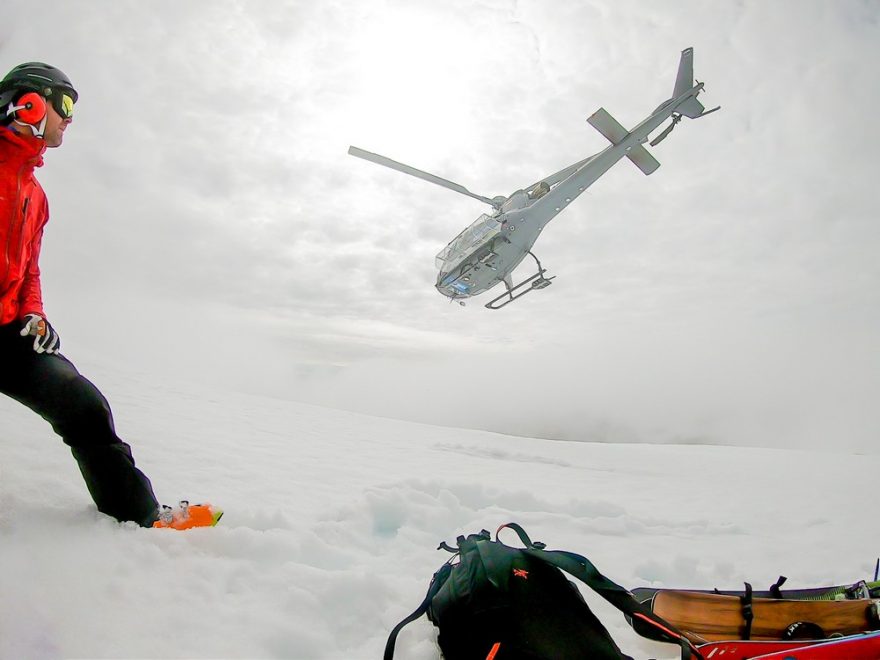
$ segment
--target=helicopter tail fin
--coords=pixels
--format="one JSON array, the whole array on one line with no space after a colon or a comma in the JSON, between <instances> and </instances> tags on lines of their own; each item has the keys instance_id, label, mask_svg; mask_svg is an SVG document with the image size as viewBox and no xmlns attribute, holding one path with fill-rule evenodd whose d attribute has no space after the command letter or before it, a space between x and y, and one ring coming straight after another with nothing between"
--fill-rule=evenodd
<instances>
[{"instance_id":1,"label":"helicopter tail fin","mask_svg":"<svg viewBox=\"0 0 880 660\"><path fill-rule=\"evenodd\" d=\"M626 129L602 107L586 120L612 143L616 145L623 141L629 134ZM646 175L652 174L661 164L640 144L636 144L626 154L627 158L634 164Z\"/></svg>"},{"instance_id":2,"label":"helicopter tail fin","mask_svg":"<svg viewBox=\"0 0 880 660\"><path fill-rule=\"evenodd\" d=\"M693 61L693 47L688 47L682 51L674 89L672 99L677 99L692 91L694 84ZM676 112L690 118L696 118L707 113L703 104L698 100L695 93L675 108Z\"/></svg>"},{"instance_id":3,"label":"helicopter tail fin","mask_svg":"<svg viewBox=\"0 0 880 660\"><path fill-rule=\"evenodd\" d=\"M682 51L678 69L672 98L677 98L690 91L694 85L693 62L693 47L688 47Z\"/></svg>"}]
</instances>

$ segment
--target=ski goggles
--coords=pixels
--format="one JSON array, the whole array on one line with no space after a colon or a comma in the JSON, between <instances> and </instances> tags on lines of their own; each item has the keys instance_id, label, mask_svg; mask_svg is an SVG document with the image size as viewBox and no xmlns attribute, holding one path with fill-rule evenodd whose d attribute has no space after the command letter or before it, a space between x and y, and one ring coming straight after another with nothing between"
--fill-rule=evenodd
<instances>
[{"instance_id":1,"label":"ski goggles","mask_svg":"<svg viewBox=\"0 0 880 660\"><path fill-rule=\"evenodd\" d=\"M70 93L60 89L54 89L49 97L49 101L57 113L64 119L71 119L73 114L75 99Z\"/></svg>"}]
</instances>

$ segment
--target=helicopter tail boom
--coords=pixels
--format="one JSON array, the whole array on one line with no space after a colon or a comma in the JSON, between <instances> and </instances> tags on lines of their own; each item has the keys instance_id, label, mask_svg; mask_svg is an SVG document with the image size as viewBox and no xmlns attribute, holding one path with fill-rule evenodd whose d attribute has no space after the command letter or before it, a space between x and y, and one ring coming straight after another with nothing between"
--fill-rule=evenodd
<instances>
[{"instance_id":1,"label":"helicopter tail boom","mask_svg":"<svg viewBox=\"0 0 880 660\"><path fill-rule=\"evenodd\" d=\"M602 107L588 118L588 122L614 145L621 143L630 133ZM645 175L649 175L659 167L660 163L640 144L635 144L629 148L626 154L627 158L641 170Z\"/></svg>"}]
</instances>

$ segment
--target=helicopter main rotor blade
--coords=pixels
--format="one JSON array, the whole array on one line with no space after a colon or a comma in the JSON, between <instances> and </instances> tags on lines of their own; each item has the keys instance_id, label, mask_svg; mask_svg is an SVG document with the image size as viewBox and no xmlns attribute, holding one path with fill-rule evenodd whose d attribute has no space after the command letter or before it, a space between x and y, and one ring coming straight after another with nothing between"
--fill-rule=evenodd
<instances>
[{"instance_id":1,"label":"helicopter main rotor blade","mask_svg":"<svg viewBox=\"0 0 880 660\"><path fill-rule=\"evenodd\" d=\"M349 154L399 171L479 200L496 208L500 207L499 202L495 200L473 193L461 185L401 163L380 155L363 150L351 145L348 150Z\"/></svg>"}]
</instances>

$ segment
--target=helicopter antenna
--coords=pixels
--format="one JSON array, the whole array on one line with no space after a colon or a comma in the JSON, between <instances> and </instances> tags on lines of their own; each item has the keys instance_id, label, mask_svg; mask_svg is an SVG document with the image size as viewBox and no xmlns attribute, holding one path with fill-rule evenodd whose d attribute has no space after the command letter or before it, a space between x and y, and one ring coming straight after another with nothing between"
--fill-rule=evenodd
<instances>
[{"instance_id":1,"label":"helicopter antenna","mask_svg":"<svg viewBox=\"0 0 880 660\"><path fill-rule=\"evenodd\" d=\"M429 173L398 162L386 157L351 146L347 149L349 154L396 170L427 181L473 198L488 204L497 210L507 198L499 197L492 199L476 194L461 185Z\"/></svg>"}]
</instances>

